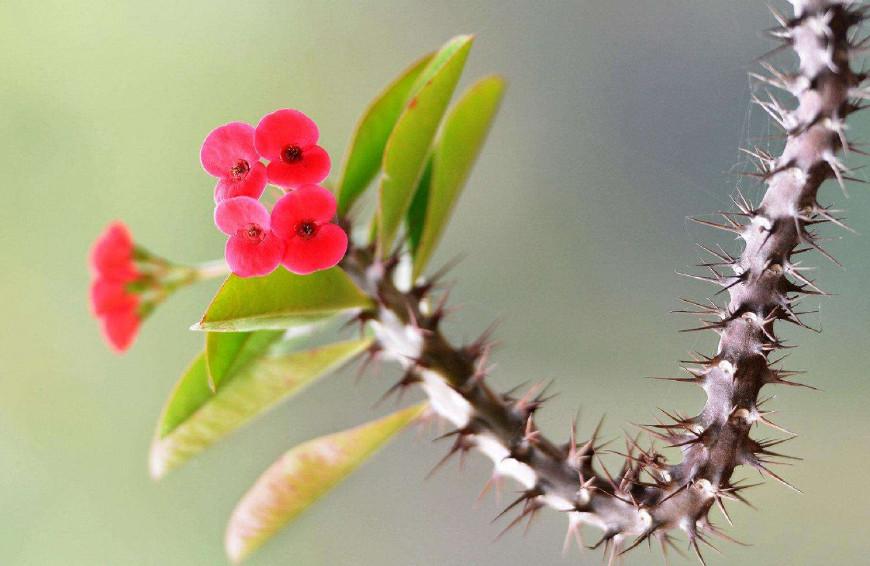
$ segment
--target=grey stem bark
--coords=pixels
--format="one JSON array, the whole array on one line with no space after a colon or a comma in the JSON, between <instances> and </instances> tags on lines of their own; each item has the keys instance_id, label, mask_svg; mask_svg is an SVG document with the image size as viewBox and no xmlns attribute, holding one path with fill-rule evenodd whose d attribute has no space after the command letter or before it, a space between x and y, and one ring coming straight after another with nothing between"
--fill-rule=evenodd
<instances>
[{"instance_id":1,"label":"grey stem bark","mask_svg":"<svg viewBox=\"0 0 870 566\"><path fill-rule=\"evenodd\" d=\"M630 439L623 469L614 476L596 464L596 437L578 443L572 429L567 444L557 444L544 437L534 424L534 414L546 397L536 387L524 394L499 394L486 384L488 336L464 347L453 346L439 330L444 306L431 306L431 281L403 293L393 282L394 263L380 264L372 250L354 248L342 265L378 301L378 311L364 314L375 331L380 354L398 361L407 371L396 389L418 384L426 391L434 411L455 425L451 454L477 449L494 460L493 482L508 476L519 482L526 491L512 506L520 510L518 521L547 505L568 515L568 543L585 523L603 530L602 542L612 558L652 536L665 548L672 543L670 531L683 530L701 561L700 545L711 535L729 538L708 521L708 513L715 504L726 514L724 502L743 499L741 486L730 482L735 467L746 464L785 484L770 468L773 443L753 440L749 433L754 424L774 425L760 406L759 391L767 384L795 385L770 356L783 346L774 330L778 320L803 325L795 306L800 295L822 293L803 273L796 255L814 249L827 256L813 227L826 222L840 224L834 213L816 200L821 183L832 178L842 184L849 174L836 155L850 149L844 135L845 120L869 94L860 88L865 76L850 70L850 58L863 45L850 43L850 31L863 20L864 10L844 0L793 0L795 17L782 19L772 35L791 47L799 61L799 70L791 75L766 66L770 74L756 78L790 94L798 103L791 111L771 95L757 101L787 134L780 156L752 150L759 163L758 175L768 187L763 200L755 207L740 195L734 198L736 209L723 214L724 222L697 221L739 236L744 246L738 258L711 248L710 277L698 277L726 289L730 298L726 307L691 301L693 313L707 318L701 328L715 331L720 338L716 353L697 360L683 381L700 385L708 398L697 417L672 417L672 422L648 429L653 435L682 449L683 461L671 465L657 452L643 450Z\"/></svg>"}]
</instances>

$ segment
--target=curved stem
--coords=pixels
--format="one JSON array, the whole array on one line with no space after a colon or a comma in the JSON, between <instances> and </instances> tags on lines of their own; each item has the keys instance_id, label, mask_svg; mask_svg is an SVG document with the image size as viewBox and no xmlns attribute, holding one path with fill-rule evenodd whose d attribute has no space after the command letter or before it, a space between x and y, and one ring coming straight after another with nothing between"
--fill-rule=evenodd
<instances>
[{"instance_id":1,"label":"curved stem","mask_svg":"<svg viewBox=\"0 0 870 566\"><path fill-rule=\"evenodd\" d=\"M803 275L794 255L813 248L830 257L821 247L813 226L823 223L841 224L832 211L817 202L817 191L825 179L834 178L842 185L849 175L835 155L848 147L844 137L844 119L859 107L850 100L870 97L860 86L866 76L851 71L849 31L863 20L863 9L849 10L851 2L840 0L794 0L795 18L779 18L781 26L770 33L792 47L800 62L798 73L790 75L769 67L772 76L758 78L796 97L798 106L791 111L771 95L755 100L786 132L786 142L778 158L761 151L749 152L759 160L759 176L768 186L761 204L753 206L740 195L735 198L736 210L724 214L724 223L699 222L740 236L745 245L739 257L712 250L711 277L698 277L727 291L730 299L726 307L691 301L693 313L707 318L698 330L714 330L721 337L715 354L698 358L683 381L701 386L708 396L703 410L695 417L672 416L670 422L647 428L652 435L682 449L683 461L671 465L653 449L645 451L629 438L624 466L616 476L594 466L596 438L578 444L571 428L569 441L561 446L545 438L534 424L534 412L546 400L544 390L535 386L523 394L498 394L486 384L488 336L466 346L453 346L439 331L444 307L430 307L431 282L401 293L392 282L394 262L383 264L367 249L353 249L342 265L378 303L378 311L368 314L382 354L399 362L407 372L393 390L419 384L428 395L433 410L456 426L452 455L475 448L494 460L494 478L511 477L524 486L525 492L511 507L522 503L520 519L546 505L568 514L570 537L584 523L597 526L605 533L601 541L615 558L629 537L635 537L625 551L654 535L666 549L674 529L684 530L701 562L700 544L710 535L727 538L707 520L713 504L725 512L725 500L742 500L741 487L730 480L738 465L748 465L785 484L770 468L774 442L757 441L748 436L753 423L778 427L769 421L757 394L767 384L797 385L786 379L792 374L777 367L769 355L783 346L773 327L780 320L804 326L795 307L800 295L823 293Z\"/></svg>"}]
</instances>

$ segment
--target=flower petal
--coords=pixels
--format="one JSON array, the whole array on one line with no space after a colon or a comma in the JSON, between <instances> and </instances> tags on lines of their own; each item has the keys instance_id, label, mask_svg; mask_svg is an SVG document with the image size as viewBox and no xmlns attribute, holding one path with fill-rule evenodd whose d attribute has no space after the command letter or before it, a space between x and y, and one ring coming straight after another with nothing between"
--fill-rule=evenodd
<instances>
[{"instance_id":1,"label":"flower petal","mask_svg":"<svg viewBox=\"0 0 870 566\"><path fill-rule=\"evenodd\" d=\"M301 160L293 163L288 163L280 159L270 162L268 166L269 181L285 189L293 189L306 184L318 183L322 181L328 176L331 166L331 161L327 152L318 145L304 147Z\"/></svg>"},{"instance_id":2,"label":"flower petal","mask_svg":"<svg viewBox=\"0 0 870 566\"><path fill-rule=\"evenodd\" d=\"M313 272L330 268L339 263L347 251L348 241L347 234L338 226L334 224L326 224L319 227L317 234L309 239L294 237L285 242L285 251L282 263L289 271L304 276Z\"/></svg>"},{"instance_id":3,"label":"flower petal","mask_svg":"<svg viewBox=\"0 0 870 566\"><path fill-rule=\"evenodd\" d=\"M138 273L133 262L133 240L127 227L121 221L114 221L106 229L96 240L91 250L90 259L93 274L98 274L106 278L121 281L130 281L136 278Z\"/></svg>"},{"instance_id":4,"label":"flower petal","mask_svg":"<svg viewBox=\"0 0 870 566\"><path fill-rule=\"evenodd\" d=\"M91 305L93 314L99 316L113 311L134 309L138 304L138 296L128 293L125 287L125 283L116 281L99 278L92 283L90 292L91 300Z\"/></svg>"},{"instance_id":5,"label":"flower petal","mask_svg":"<svg viewBox=\"0 0 870 566\"><path fill-rule=\"evenodd\" d=\"M211 175L220 178L227 177L234 166L241 160L247 161L250 167L259 161L259 156L254 146L254 137L255 131L252 125L240 122L231 122L215 129L207 136L202 146L200 157L203 168Z\"/></svg>"},{"instance_id":6,"label":"flower petal","mask_svg":"<svg viewBox=\"0 0 870 566\"><path fill-rule=\"evenodd\" d=\"M130 308L109 312L102 319L102 331L108 343L116 352L121 353L129 349L136 337L141 321L138 315L136 308Z\"/></svg>"},{"instance_id":7,"label":"flower petal","mask_svg":"<svg viewBox=\"0 0 870 566\"><path fill-rule=\"evenodd\" d=\"M312 221L318 224L328 223L334 216L336 212L336 200L333 194L326 189L317 185L306 185L283 196L275 205L272 212L272 229L280 237L285 240L294 237L297 224L303 221Z\"/></svg>"},{"instance_id":8,"label":"flower petal","mask_svg":"<svg viewBox=\"0 0 870 566\"><path fill-rule=\"evenodd\" d=\"M215 202L218 203L226 199L241 196L247 196L255 199L259 199L263 192L267 183L267 174L265 165L258 161L252 167L244 178L240 180L235 180L229 177L219 179L215 188Z\"/></svg>"},{"instance_id":9,"label":"flower petal","mask_svg":"<svg viewBox=\"0 0 870 566\"><path fill-rule=\"evenodd\" d=\"M314 121L298 110L286 109L280 109L263 117L256 128L255 139L255 146L260 155L272 161L280 160L283 149L289 145L293 145L303 148L316 144L319 137L318 128Z\"/></svg>"},{"instance_id":10,"label":"flower petal","mask_svg":"<svg viewBox=\"0 0 870 566\"><path fill-rule=\"evenodd\" d=\"M247 277L267 275L276 269L283 255L284 243L270 231L262 241L256 242L240 236L231 236L227 242L225 252L227 263L234 274L240 277Z\"/></svg>"},{"instance_id":11,"label":"flower petal","mask_svg":"<svg viewBox=\"0 0 870 566\"><path fill-rule=\"evenodd\" d=\"M230 236L234 235L249 224L255 224L264 230L268 231L270 226L270 216L264 205L257 200L247 196L240 196L220 201L215 208L214 216L215 224L221 231Z\"/></svg>"}]
</instances>

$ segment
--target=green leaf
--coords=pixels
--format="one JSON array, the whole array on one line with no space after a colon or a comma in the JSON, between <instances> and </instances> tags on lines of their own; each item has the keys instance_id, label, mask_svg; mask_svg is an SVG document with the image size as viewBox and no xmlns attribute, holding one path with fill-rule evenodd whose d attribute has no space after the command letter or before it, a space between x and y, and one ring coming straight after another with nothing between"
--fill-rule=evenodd
<instances>
[{"instance_id":1,"label":"green leaf","mask_svg":"<svg viewBox=\"0 0 870 566\"><path fill-rule=\"evenodd\" d=\"M377 214L378 224L378 248L382 256L387 256L401 224L411 203L439 124L457 84L473 41L472 36L459 36L447 43L433 59L418 79L414 95L406 106L389 139L384 153Z\"/></svg>"},{"instance_id":2,"label":"green leaf","mask_svg":"<svg viewBox=\"0 0 870 566\"><path fill-rule=\"evenodd\" d=\"M350 309L371 307L371 301L339 267L302 276L293 274L281 267L266 277L242 278L230 275L218 291L201 320L192 329L223 332L233 332L272 329L283 329L308 323Z\"/></svg>"},{"instance_id":3,"label":"green leaf","mask_svg":"<svg viewBox=\"0 0 870 566\"><path fill-rule=\"evenodd\" d=\"M413 86L433 56L430 52L407 69L384 90L369 106L358 123L347 153L337 193L339 215L344 215L372 181L380 168L384 151L388 138L411 95Z\"/></svg>"},{"instance_id":4,"label":"green leaf","mask_svg":"<svg viewBox=\"0 0 870 566\"><path fill-rule=\"evenodd\" d=\"M414 255L413 281L423 272L442 235L458 197L485 140L498 108L506 86L502 77L492 76L480 80L466 91L447 116L432 158L432 170L427 202L418 206L426 212L420 227L410 223L413 244L414 229L422 231L417 244L412 247ZM409 219L419 223L419 218Z\"/></svg>"},{"instance_id":5,"label":"green leaf","mask_svg":"<svg viewBox=\"0 0 870 566\"><path fill-rule=\"evenodd\" d=\"M210 399L214 396L208 385L208 376L205 353L201 352L193 361L183 374L181 378L177 383L171 395L170 400L165 406L159 422L157 432L158 436L163 437L167 435L188 418Z\"/></svg>"},{"instance_id":6,"label":"green leaf","mask_svg":"<svg viewBox=\"0 0 870 566\"><path fill-rule=\"evenodd\" d=\"M412 254L415 254L420 242L422 236L428 202L430 191L432 172L432 159L430 158L427 162L407 214L408 238L409 243Z\"/></svg>"},{"instance_id":7,"label":"green leaf","mask_svg":"<svg viewBox=\"0 0 870 566\"><path fill-rule=\"evenodd\" d=\"M264 354L269 347L284 334L284 330L266 330L250 332L208 332L206 338L206 359L210 388L213 392L228 378L252 361Z\"/></svg>"},{"instance_id":8,"label":"green leaf","mask_svg":"<svg viewBox=\"0 0 870 566\"><path fill-rule=\"evenodd\" d=\"M420 416L427 406L423 403L354 428L308 441L288 451L262 474L237 505L230 518L225 537L225 549L230 559L235 562L241 561L289 522L342 481L399 432Z\"/></svg>"},{"instance_id":9,"label":"green leaf","mask_svg":"<svg viewBox=\"0 0 870 566\"><path fill-rule=\"evenodd\" d=\"M198 356L176 385L163 410L151 448L149 462L152 477L158 478L281 401L300 392L304 387L341 366L363 351L372 343L370 339L341 342L310 350L274 357L266 357L255 360L223 383L216 393L210 392L204 353Z\"/></svg>"}]
</instances>

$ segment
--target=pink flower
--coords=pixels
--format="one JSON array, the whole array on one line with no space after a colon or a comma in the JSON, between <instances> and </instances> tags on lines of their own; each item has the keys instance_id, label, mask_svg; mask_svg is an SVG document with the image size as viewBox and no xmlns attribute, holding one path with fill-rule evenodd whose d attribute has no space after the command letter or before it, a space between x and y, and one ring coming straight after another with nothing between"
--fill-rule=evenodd
<instances>
[{"instance_id":1,"label":"pink flower","mask_svg":"<svg viewBox=\"0 0 870 566\"><path fill-rule=\"evenodd\" d=\"M317 185L309 184L285 195L276 204L272 212L272 231L284 241L284 253L282 263L291 272L302 275L333 267L343 258L347 250L348 242L347 234L337 225L330 222L336 213L336 200L331 192Z\"/></svg>"},{"instance_id":2,"label":"pink flower","mask_svg":"<svg viewBox=\"0 0 870 566\"><path fill-rule=\"evenodd\" d=\"M127 228L122 222L113 222L98 238L91 249L90 260L93 277L90 294L92 313L100 320L103 333L108 343L119 353L126 351L132 344L137 334L141 321L138 295L128 290L127 285L139 277L139 273L134 262L134 243Z\"/></svg>"},{"instance_id":3,"label":"pink flower","mask_svg":"<svg viewBox=\"0 0 870 566\"><path fill-rule=\"evenodd\" d=\"M90 264L93 273L110 279L124 282L133 280L139 275L133 260L134 246L132 238L126 226L121 221L115 221L107 227L105 231L99 236L92 247L90 257Z\"/></svg>"},{"instance_id":4,"label":"pink flower","mask_svg":"<svg viewBox=\"0 0 870 566\"><path fill-rule=\"evenodd\" d=\"M260 197L267 183L267 173L254 146L254 128L250 125L239 122L232 122L215 129L207 136L202 146L200 157L203 168L211 175L218 178L215 190L215 202L239 196L247 196L256 199Z\"/></svg>"},{"instance_id":5,"label":"pink flower","mask_svg":"<svg viewBox=\"0 0 870 566\"><path fill-rule=\"evenodd\" d=\"M257 200L246 195L222 200L216 207L214 215L216 226L229 237L225 250L226 261L233 273L241 277L261 276L269 274L279 265L284 248L282 241L272 232L269 211Z\"/></svg>"},{"instance_id":6,"label":"pink flower","mask_svg":"<svg viewBox=\"0 0 870 566\"><path fill-rule=\"evenodd\" d=\"M116 352L122 353L130 348L136 337L141 323L141 319L136 308L134 308L112 311L101 317L101 325L103 333L108 342Z\"/></svg>"},{"instance_id":7,"label":"pink flower","mask_svg":"<svg viewBox=\"0 0 870 566\"><path fill-rule=\"evenodd\" d=\"M107 279L102 277L98 277L91 283L91 295L90 293L92 311L95 316L100 317L114 311L135 309L138 305L138 296L127 291L126 287L126 283Z\"/></svg>"},{"instance_id":8,"label":"pink flower","mask_svg":"<svg viewBox=\"0 0 870 566\"><path fill-rule=\"evenodd\" d=\"M320 135L316 124L304 114L296 110L282 109L265 116L256 128L255 145L261 156L271 161L267 169L270 182L286 189L293 189L306 184L317 183L326 178L329 173L331 164L329 156L325 150L316 144Z\"/></svg>"}]
</instances>

